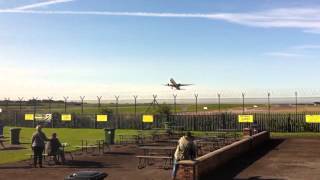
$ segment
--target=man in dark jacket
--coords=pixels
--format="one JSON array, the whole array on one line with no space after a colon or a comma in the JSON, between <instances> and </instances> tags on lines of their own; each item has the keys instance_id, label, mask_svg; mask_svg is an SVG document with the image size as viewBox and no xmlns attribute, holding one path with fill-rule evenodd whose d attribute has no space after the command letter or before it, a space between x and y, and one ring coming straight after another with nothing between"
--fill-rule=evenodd
<instances>
[{"instance_id":1,"label":"man in dark jacket","mask_svg":"<svg viewBox=\"0 0 320 180\"><path fill-rule=\"evenodd\" d=\"M48 143L47 149L48 155L53 156L54 156L54 160L56 164L59 164L59 162L57 158L57 156L59 156L62 162L63 165L65 162L65 158L63 150L59 149L63 146L62 145L57 137L57 134L55 133L53 133L51 138L49 142Z\"/></svg>"},{"instance_id":2,"label":"man in dark jacket","mask_svg":"<svg viewBox=\"0 0 320 180\"><path fill-rule=\"evenodd\" d=\"M34 167L37 167L37 159L39 163L39 167L42 168L42 155L45 148L45 141L48 141L48 139L44 133L42 132L42 128L39 124L36 128L36 132L32 134L32 149L34 153Z\"/></svg>"}]
</instances>

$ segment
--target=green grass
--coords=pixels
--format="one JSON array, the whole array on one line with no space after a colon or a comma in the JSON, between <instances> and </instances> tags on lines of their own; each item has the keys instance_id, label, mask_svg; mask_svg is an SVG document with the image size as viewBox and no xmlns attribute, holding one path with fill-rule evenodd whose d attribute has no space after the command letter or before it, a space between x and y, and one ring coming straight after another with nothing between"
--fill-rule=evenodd
<instances>
[{"instance_id":1,"label":"green grass","mask_svg":"<svg viewBox=\"0 0 320 180\"><path fill-rule=\"evenodd\" d=\"M300 132L296 133L282 132L271 132L271 137L278 138L301 138L316 137L320 137L320 133L318 132Z\"/></svg>"},{"instance_id":2,"label":"green grass","mask_svg":"<svg viewBox=\"0 0 320 180\"><path fill-rule=\"evenodd\" d=\"M83 139L88 141L88 144L94 144L97 140L104 139L104 129L80 129L58 128L53 128L55 129L47 128L42 129L48 137L48 139L53 132L58 133L58 137L61 142L65 142L71 145L66 150L74 150L76 149L72 146L81 145L81 140ZM20 141L25 149L13 150L0 150L0 164L8 163L23 160L30 158L26 154L31 154L31 137L34 131L34 128L21 128ZM125 134L130 135L134 135L138 134L138 130L128 130L120 129L116 131L116 142L118 135ZM5 137L10 137L9 131L10 127L5 127L4 132ZM143 131L146 133L153 133L150 131Z\"/></svg>"}]
</instances>

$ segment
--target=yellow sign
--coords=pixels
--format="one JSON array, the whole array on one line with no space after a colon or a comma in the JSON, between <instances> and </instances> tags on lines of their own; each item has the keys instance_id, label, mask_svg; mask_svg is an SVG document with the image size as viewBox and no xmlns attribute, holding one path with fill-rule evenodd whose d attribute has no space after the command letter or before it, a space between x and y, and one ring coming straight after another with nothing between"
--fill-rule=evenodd
<instances>
[{"instance_id":1,"label":"yellow sign","mask_svg":"<svg viewBox=\"0 0 320 180\"><path fill-rule=\"evenodd\" d=\"M320 115L306 115L306 123L320 123Z\"/></svg>"},{"instance_id":2,"label":"yellow sign","mask_svg":"<svg viewBox=\"0 0 320 180\"><path fill-rule=\"evenodd\" d=\"M99 122L107 122L108 118L108 116L106 115L97 115L96 119L98 123Z\"/></svg>"},{"instance_id":3,"label":"yellow sign","mask_svg":"<svg viewBox=\"0 0 320 180\"><path fill-rule=\"evenodd\" d=\"M238 115L238 122L241 123L253 123L253 118L254 120L253 115Z\"/></svg>"},{"instance_id":4,"label":"yellow sign","mask_svg":"<svg viewBox=\"0 0 320 180\"><path fill-rule=\"evenodd\" d=\"M72 119L72 115L70 114L62 114L61 116L61 120L64 121L71 121Z\"/></svg>"},{"instance_id":5,"label":"yellow sign","mask_svg":"<svg viewBox=\"0 0 320 180\"><path fill-rule=\"evenodd\" d=\"M25 114L25 120L28 121L33 121L34 119L34 114Z\"/></svg>"},{"instance_id":6,"label":"yellow sign","mask_svg":"<svg viewBox=\"0 0 320 180\"><path fill-rule=\"evenodd\" d=\"M143 122L146 123L152 123L153 121L153 115L143 115Z\"/></svg>"}]
</instances>

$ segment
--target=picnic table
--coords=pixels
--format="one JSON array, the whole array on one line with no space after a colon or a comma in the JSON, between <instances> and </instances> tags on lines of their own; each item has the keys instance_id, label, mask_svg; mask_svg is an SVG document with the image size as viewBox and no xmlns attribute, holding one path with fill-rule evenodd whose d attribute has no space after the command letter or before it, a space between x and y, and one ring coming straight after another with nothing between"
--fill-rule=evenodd
<instances>
[{"instance_id":1,"label":"picnic table","mask_svg":"<svg viewBox=\"0 0 320 180\"><path fill-rule=\"evenodd\" d=\"M139 148L142 149L144 153L144 155L141 155L135 156L139 159L138 166L139 169L146 167L147 165L151 165L154 163L153 160L163 160L163 167L164 169L168 169L173 163L173 152L175 149L175 147L169 146L143 146ZM159 151L161 151L164 153L159 153Z\"/></svg>"},{"instance_id":2,"label":"picnic table","mask_svg":"<svg viewBox=\"0 0 320 180\"><path fill-rule=\"evenodd\" d=\"M82 154L85 150L86 153L88 153L88 149L90 149L90 148L94 150L91 152L94 152L97 147L98 149L98 146L96 145L88 145L88 141L86 140L82 140L81 143L81 145L77 145L73 147L80 149L81 149Z\"/></svg>"},{"instance_id":3,"label":"picnic table","mask_svg":"<svg viewBox=\"0 0 320 180\"><path fill-rule=\"evenodd\" d=\"M3 148L4 150L6 148L4 144L3 143L8 141L9 140L1 139L0 140L0 144Z\"/></svg>"}]
</instances>

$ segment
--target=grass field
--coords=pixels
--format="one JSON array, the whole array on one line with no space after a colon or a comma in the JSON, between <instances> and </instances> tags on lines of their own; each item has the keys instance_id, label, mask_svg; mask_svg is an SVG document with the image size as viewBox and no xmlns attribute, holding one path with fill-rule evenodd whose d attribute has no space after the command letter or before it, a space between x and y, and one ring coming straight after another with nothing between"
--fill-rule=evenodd
<instances>
[{"instance_id":1,"label":"grass field","mask_svg":"<svg viewBox=\"0 0 320 180\"><path fill-rule=\"evenodd\" d=\"M92 144L96 142L96 140L104 139L104 129L75 129L61 128L53 129L49 128L45 128L44 131L49 138L52 133L56 132L61 142L65 142L71 145L66 150L72 150L76 149L72 146L81 145L81 140L84 139L89 141L87 142ZM34 132L34 128L21 128L20 141L25 149L13 150L0 150L0 164L28 159L29 157L25 155L31 153L31 144L30 144L32 133ZM116 135L125 134L138 134L138 130L124 130L116 130ZM5 137L10 137L9 131L10 127L5 127L4 132Z\"/></svg>"}]
</instances>

